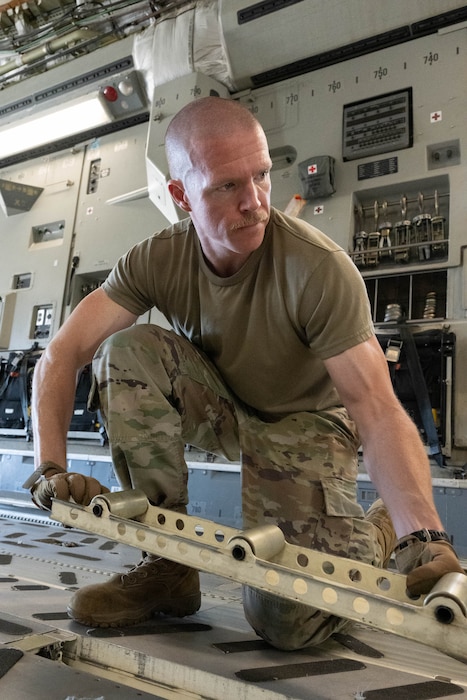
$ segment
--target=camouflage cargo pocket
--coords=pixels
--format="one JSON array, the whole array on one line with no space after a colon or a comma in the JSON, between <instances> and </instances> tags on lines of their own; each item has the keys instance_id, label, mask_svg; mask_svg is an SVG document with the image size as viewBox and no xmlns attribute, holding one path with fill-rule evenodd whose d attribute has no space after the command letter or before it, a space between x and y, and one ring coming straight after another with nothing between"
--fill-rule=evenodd
<instances>
[{"instance_id":1,"label":"camouflage cargo pocket","mask_svg":"<svg viewBox=\"0 0 467 700\"><path fill-rule=\"evenodd\" d=\"M324 500L324 511L315 530L315 538L312 547L319 550L363 561L374 562L376 554L376 544L373 526L364 519L364 510L358 503L356 499L356 481L333 477L321 478L321 484Z\"/></svg>"}]
</instances>

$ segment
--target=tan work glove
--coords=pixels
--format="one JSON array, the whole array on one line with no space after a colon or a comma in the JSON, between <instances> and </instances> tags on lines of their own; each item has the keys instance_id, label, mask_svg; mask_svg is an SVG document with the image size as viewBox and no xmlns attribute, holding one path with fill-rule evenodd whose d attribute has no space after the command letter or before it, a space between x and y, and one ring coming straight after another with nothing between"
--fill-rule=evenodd
<instances>
[{"instance_id":1,"label":"tan work glove","mask_svg":"<svg viewBox=\"0 0 467 700\"><path fill-rule=\"evenodd\" d=\"M439 579L448 573L454 572L459 573L465 573L453 548L450 543L444 540L439 540L427 542L422 542L410 535L409 535L400 539L395 549L395 559L397 567L400 573L407 574L407 588L410 594L415 596L428 593Z\"/></svg>"},{"instance_id":2,"label":"tan work glove","mask_svg":"<svg viewBox=\"0 0 467 700\"><path fill-rule=\"evenodd\" d=\"M68 471L52 462L44 462L25 485L26 488L30 487L33 502L41 509L50 510L52 506L52 499L55 498L64 501L71 501L83 505L88 505L94 496L109 492L109 489L102 485L95 478Z\"/></svg>"}]
</instances>

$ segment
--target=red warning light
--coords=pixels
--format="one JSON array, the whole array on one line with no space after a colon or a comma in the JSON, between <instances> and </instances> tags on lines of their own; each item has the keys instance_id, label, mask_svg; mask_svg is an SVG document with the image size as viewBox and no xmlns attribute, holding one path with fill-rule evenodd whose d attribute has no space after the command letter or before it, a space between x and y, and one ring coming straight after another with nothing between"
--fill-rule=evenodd
<instances>
[{"instance_id":1,"label":"red warning light","mask_svg":"<svg viewBox=\"0 0 467 700\"><path fill-rule=\"evenodd\" d=\"M103 88L102 93L105 99L110 102L115 102L118 98L118 93L116 89L112 86L107 86Z\"/></svg>"}]
</instances>

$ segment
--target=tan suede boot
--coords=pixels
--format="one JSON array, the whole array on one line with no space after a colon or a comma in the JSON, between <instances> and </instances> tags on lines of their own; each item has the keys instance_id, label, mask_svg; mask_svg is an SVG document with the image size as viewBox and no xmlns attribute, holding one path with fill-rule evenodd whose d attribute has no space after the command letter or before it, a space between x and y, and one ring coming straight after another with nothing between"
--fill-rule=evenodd
<instances>
[{"instance_id":1,"label":"tan suede boot","mask_svg":"<svg viewBox=\"0 0 467 700\"><path fill-rule=\"evenodd\" d=\"M382 568L387 568L393 552L396 546L398 540L395 532L391 518L388 511L381 498L378 498L369 508L365 515L365 519L371 522L375 527L377 537L382 553Z\"/></svg>"},{"instance_id":2,"label":"tan suede boot","mask_svg":"<svg viewBox=\"0 0 467 700\"><path fill-rule=\"evenodd\" d=\"M67 610L69 617L82 624L94 627L117 627L133 625L150 618L153 614L161 613L177 617L182 617L193 614L200 608L201 598L198 570L147 553L139 564L127 572L113 575L107 582L82 587L71 599Z\"/></svg>"}]
</instances>

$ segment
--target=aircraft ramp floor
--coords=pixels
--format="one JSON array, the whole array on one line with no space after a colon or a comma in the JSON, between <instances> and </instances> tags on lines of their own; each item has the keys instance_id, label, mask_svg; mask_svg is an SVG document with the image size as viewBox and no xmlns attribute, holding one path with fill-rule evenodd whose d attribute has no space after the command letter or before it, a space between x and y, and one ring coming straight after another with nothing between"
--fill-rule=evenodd
<instances>
[{"instance_id":1,"label":"aircraft ramp floor","mask_svg":"<svg viewBox=\"0 0 467 700\"><path fill-rule=\"evenodd\" d=\"M75 623L66 616L66 605L73 591L86 584L103 581L114 572L129 568L138 560L139 552L132 548L85 532L64 527L36 509L9 506L0 510L0 700L144 700L148 698L234 700L425 700L467 695L467 663L424 645L354 623L345 634L338 634L319 647L296 652L279 652L262 642L244 620L240 584L202 572L202 607L196 615L182 619L159 616L129 629L91 629Z\"/></svg>"}]
</instances>

